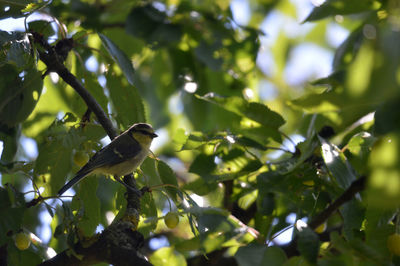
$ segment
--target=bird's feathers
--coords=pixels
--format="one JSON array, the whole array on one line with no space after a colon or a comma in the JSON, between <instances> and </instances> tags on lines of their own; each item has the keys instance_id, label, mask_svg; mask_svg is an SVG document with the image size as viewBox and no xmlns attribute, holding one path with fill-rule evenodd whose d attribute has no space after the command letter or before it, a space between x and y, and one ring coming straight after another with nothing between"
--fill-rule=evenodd
<instances>
[{"instance_id":1,"label":"bird's feathers","mask_svg":"<svg viewBox=\"0 0 400 266\"><path fill-rule=\"evenodd\" d=\"M70 188L80 181L82 179L89 173L85 173L81 172L82 173L77 173L77 175L66 184L59 190L57 194L60 195L61 195L65 192Z\"/></svg>"},{"instance_id":2,"label":"bird's feathers","mask_svg":"<svg viewBox=\"0 0 400 266\"><path fill-rule=\"evenodd\" d=\"M112 142L100 150L77 172L76 176L67 183L58 193L58 196L62 194L86 176L92 173L101 173L121 176L133 172L141 164L148 154L152 138L157 137L153 129L150 125L143 123L134 125L117 137L111 141ZM133 137L136 135L138 140Z\"/></svg>"}]
</instances>

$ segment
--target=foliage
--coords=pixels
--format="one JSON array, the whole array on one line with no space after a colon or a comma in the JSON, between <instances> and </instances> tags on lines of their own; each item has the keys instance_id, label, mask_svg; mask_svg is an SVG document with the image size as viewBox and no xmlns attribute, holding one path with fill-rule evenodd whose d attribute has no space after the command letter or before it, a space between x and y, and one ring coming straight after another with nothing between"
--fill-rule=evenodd
<instances>
[{"instance_id":1,"label":"foliage","mask_svg":"<svg viewBox=\"0 0 400 266\"><path fill-rule=\"evenodd\" d=\"M231 0L204 1L171 0L163 1L93 0L47 1L17 0L0 4L3 18L25 18L25 30L8 32L0 30L0 139L3 144L0 165L1 176L0 199L0 227L0 248L10 265L32 265L48 260L50 250L60 253L69 248L71 256L80 257L73 244L88 238L121 217L126 208L125 188L104 176L90 176L74 187L74 197L56 197L56 193L80 168L73 162L76 153L92 155L103 146L106 133L96 116L87 112L88 106L79 93L49 67L44 57L50 56L45 43L50 43L58 58L96 100L116 128L124 130L136 122L150 122L160 136L153 147L154 156L147 158L135 176L138 187L142 189L140 220L137 231L144 235L146 248L139 250L155 265L194 265L231 263L241 265L389 265L398 263L400 259L387 245L388 237L399 232L400 178L400 134L398 105L400 101L400 3L395 0L354 1L328 0L312 9L304 21L296 26L302 33L290 34L282 31L275 37L269 34L265 18L281 17L292 23L297 18L295 0L247 1L252 15L246 25L239 25L235 19ZM324 77L310 74L303 82L291 83L287 77L294 52L304 44L313 44L333 54L331 73ZM325 37L333 26L349 33L340 45L331 44ZM24 251L15 247L13 238L23 231L32 238L32 245ZM169 211L180 216L176 228L168 229L162 221ZM290 243L285 245L275 239L279 234L294 227ZM51 227L51 240L40 241L45 226ZM27 148L27 139L37 145L37 155ZM151 243L162 243L161 238L169 243L157 250ZM51 225L45 225L44 216L51 217ZM313 230L326 223L325 232ZM301 141L294 143L294 136L302 136ZM301 226L300 218L308 223L308 227Z\"/></svg>"}]
</instances>

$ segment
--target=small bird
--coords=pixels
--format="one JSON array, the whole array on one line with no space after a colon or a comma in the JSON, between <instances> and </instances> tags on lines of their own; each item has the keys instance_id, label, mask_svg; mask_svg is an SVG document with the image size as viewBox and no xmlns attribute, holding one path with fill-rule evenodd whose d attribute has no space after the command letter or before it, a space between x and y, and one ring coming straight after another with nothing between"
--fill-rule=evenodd
<instances>
[{"instance_id":1,"label":"small bird","mask_svg":"<svg viewBox=\"0 0 400 266\"><path fill-rule=\"evenodd\" d=\"M125 175L130 174L138 168L150 152L149 148L154 137L157 137L152 126L146 123L138 123L133 125L127 130L115 138L106 146L94 154L94 156L79 170L73 178L58 191L58 195L61 195L86 176L90 174L99 174L97 173L113 175L116 180L129 188L126 184L121 181L120 177Z\"/></svg>"}]
</instances>

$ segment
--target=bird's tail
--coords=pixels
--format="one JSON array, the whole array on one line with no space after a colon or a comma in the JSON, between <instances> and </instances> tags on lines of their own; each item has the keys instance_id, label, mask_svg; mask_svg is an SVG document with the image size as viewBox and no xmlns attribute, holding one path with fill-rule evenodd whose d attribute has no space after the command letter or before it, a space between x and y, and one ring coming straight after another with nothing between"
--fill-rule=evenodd
<instances>
[{"instance_id":1,"label":"bird's tail","mask_svg":"<svg viewBox=\"0 0 400 266\"><path fill-rule=\"evenodd\" d=\"M86 172L79 171L74 178L73 178L58 191L58 196L60 196L69 189L77 183L87 175L90 173L85 171Z\"/></svg>"}]
</instances>

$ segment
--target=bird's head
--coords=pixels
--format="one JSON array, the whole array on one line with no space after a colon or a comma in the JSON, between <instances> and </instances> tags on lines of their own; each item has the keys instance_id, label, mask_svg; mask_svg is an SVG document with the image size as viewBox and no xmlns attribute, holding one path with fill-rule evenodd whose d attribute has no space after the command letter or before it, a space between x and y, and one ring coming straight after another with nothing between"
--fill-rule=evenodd
<instances>
[{"instance_id":1,"label":"bird's head","mask_svg":"<svg viewBox=\"0 0 400 266\"><path fill-rule=\"evenodd\" d=\"M129 128L129 132L142 146L149 147L153 139L153 138L157 137L157 134L155 134L154 130L150 124L144 123L138 123L133 125Z\"/></svg>"}]
</instances>

